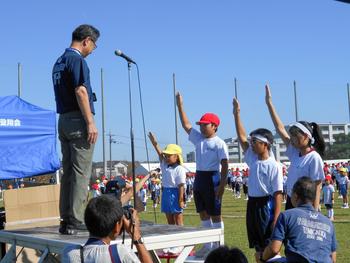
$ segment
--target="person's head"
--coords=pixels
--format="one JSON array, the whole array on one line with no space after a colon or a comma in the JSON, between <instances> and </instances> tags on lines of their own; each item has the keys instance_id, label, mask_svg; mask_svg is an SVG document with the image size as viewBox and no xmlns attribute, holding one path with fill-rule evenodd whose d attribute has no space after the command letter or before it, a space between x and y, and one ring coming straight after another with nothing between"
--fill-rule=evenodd
<instances>
[{"instance_id":1,"label":"person's head","mask_svg":"<svg viewBox=\"0 0 350 263\"><path fill-rule=\"evenodd\" d=\"M248 261L246 257L242 251L240 249L236 248L231 248L231 249L226 246L220 246L209 253L204 262L205 263L248 263Z\"/></svg>"},{"instance_id":2,"label":"person's head","mask_svg":"<svg viewBox=\"0 0 350 263\"><path fill-rule=\"evenodd\" d=\"M104 195L94 198L89 201L84 214L84 221L89 232L91 236L99 238L111 237L111 239L115 239L116 236L120 234L123 227L122 219L123 217L123 210L121 202L113 196L107 195Z\"/></svg>"},{"instance_id":3,"label":"person's head","mask_svg":"<svg viewBox=\"0 0 350 263\"><path fill-rule=\"evenodd\" d=\"M340 175L342 176L346 176L348 172L348 169L344 167L340 167L339 170Z\"/></svg>"},{"instance_id":4,"label":"person's head","mask_svg":"<svg viewBox=\"0 0 350 263\"><path fill-rule=\"evenodd\" d=\"M296 207L301 204L313 203L314 200L316 196L316 187L314 181L313 181L308 177L304 176L300 178L299 178L295 184L294 184L292 192L292 203L294 207Z\"/></svg>"},{"instance_id":5,"label":"person's head","mask_svg":"<svg viewBox=\"0 0 350 263\"><path fill-rule=\"evenodd\" d=\"M219 125L220 125L220 120L218 116L216 114L212 113L205 113L198 122L195 123L198 125L200 125L200 129L201 133L202 134L207 138L209 138L215 136L216 133Z\"/></svg>"},{"instance_id":6,"label":"person's head","mask_svg":"<svg viewBox=\"0 0 350 263\"><path fill-rule=\"evenodd\" d=\"M168 165L173 165L177 163L177 164L182 165L183 163L182 151L181 147L176 144L168 144L162 152L164 159Z\"/></svg>"},{"instance_id":7,"label":"person's head","mask_svg":"<svg viewBox=\"0 0 350 263\"><path fill-rule=\"evenodd\" d=\"M270 151L271 147L273 143L273 136L271 131L267 129L261 128L255 130L250 133L250 143L252 147L253 152L254 152L259 155Z\"/></svg>"},{"instance_id":8,"label":"person's head","mask_svg":"<svg viewBox=\"0 0 350 263\"><path fill-rule=\"evenodd\" d=\"M328 175L327 175L324 180L325 184L328 185L331 183L332 183L332 176Z\"/></svg>"},{"instance_id":9,"label":"person's head","mask_svg":"<svg viewBox=\"0 0 350 263\"><path fill-rule=\"evenodd\" d=\"M90 25L84 24L82 24L75 29L72 34L72 46L78 47L75 45L78 45L79 50L84 57L88 56L93 50L97 48L97 47L96 43L100 35L100 34L99 30L94 27Z\"/></svg>"},{"instance_id":10,"label":"person's head","mask_svg":"<svg viewBox=\"0 0 350 263\"><path fill-rule=\"evenodd\" d=\"M322 133L318 125L314 122L299 121L290 125L289 132L291 140L292 145L298 149L302 149L308 147L314 147L317 152L322 156L324 155L325 150L325 146L324 137L323 139Z\"/></svg>"}]
</instances>

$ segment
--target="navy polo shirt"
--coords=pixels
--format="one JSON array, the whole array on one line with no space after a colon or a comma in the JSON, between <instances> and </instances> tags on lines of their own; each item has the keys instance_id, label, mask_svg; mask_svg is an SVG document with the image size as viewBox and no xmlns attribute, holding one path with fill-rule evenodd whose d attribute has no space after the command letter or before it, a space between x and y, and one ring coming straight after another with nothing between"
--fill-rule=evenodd
<instances>
[{"instance_id":1,"label":"navy polo shirt","mask_svg":"<svg viewBox=\"0 0 350 263\"><path fill-rule=\"evenodd\" d=\"M287 258L287 262L300 262L297 255L300 255L310 262L323 262L325 263L332 262L331 257L332 252L336 251L336 238L333 224L329 219L320 213L314 210L313 206L310 204L305 204L293 209L288 210L280 214L271 237L272 240L276 240L283 241L285 248L285 254Z\"/></svg>"},{"instance_id":2,"label":"navy polo shirt","mask_svg":"<svg viewBox=\"0 0 350 263\"><path fill-rule=\"evenodd\" d=\"M84 86L86 89L88 94L91 112L95 114L93 102L93 94L90 82L90 78L89 69L87 64L84 58L78 50L71 48L67 48L62 56L58 58L53 68L52 74L52 78L54 87L56 103L56 107L57 113L65 113L75 111L80 111L80 109L76 97L75 92L75 88L79 86Z\"/></svg>"}]
</instances>

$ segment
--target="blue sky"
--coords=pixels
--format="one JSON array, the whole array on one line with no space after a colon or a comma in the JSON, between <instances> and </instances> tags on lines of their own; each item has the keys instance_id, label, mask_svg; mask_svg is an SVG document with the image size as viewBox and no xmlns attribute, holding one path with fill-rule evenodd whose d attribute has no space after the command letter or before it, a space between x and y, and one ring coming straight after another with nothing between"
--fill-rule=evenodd
<instances>
[{"instance_id":1,"label":"blue sky","mask_svg":"<svg viewBox=\"0 0 350 263\"><path fill-rule=\"evenodd\" d=\"M152 130L156 135L163 148L166 143L175 143L172 73L176 74L177 89L182 93L188 115L193 124L204 112L216 112L221 119L218 135L223 138L235 136L234 124L232 116L232 98L234 94L234 76L238 81L238 94L241 105L242 115L247 131L260 127L273 128L264 101L264 83L270 83L275 104L282 119L286 124L294 121L293 80L297 81L300 119L325 123L349 122L346 85L350 80L349 64L350 60L350 5L330 0L288 1L231 1L188 0L166 1L70 1L62 0L58 1L5 1L1 3L0 96L17 94L17 62L22 63L23 85L22 98L41 107L56 110L51 79L52 64L70 43L71 33L78 24L88 23L97 27L101 33L95 52L87 58L91 73L92 84L99 100L95 105L97 111L96 122L102 136L101 115L100 72L103 67L105 92L106 129L117 135L115 139L121 143L112 145L113 159L131 159L129 134L130 130L127 76L127 65L122 59L114 55L114 50L119 49L133 58L139 64L147 131ZM132 74L134 128L137 160L146 160L135 67ZM178 135L185 154L193 149L181 128ZM100 135L93 160L102 161L102 137ZM153 149L149 145L151 161L156 159ZM106 157L109 156L107 143Z\"/></svg>"}]
</instances>

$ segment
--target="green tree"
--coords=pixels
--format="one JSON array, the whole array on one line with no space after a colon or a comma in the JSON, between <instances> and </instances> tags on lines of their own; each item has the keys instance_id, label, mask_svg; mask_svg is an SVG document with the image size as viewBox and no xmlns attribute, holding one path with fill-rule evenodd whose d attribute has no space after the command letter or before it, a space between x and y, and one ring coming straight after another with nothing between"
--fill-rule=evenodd
<instances>
[{"instance_id":1,"label":"green tree","mask_svg":"<svg viewBox=\"0 0 350 263\"><path fill-rule=\"evenodd\" d=\"M335 142L331 145L327 145L326 153L325 154L324 159L349 159L350 157L350 134L347 135L343 134L337 134L339 135L334 135Z\"/></svg>"}]
</instances>

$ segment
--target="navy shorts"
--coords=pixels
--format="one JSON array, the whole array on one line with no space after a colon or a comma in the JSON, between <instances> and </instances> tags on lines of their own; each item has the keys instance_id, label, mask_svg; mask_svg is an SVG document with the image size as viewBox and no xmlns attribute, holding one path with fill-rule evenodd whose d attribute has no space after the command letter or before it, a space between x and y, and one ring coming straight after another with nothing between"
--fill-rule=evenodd
<instances>
[{"instance_id":1,"label":"navy shorts","mask_svg":"<svg viewBox=\"0 0 350 263\"><path fill-rule=\"evenodd\" d=\"M255 248L256 251L263 251L265 247L269 244L271 233L272 235L272 225L274 217L274 209L273 200L271 196L261 197L253 197L249 196L247 205L246 218L246 223L249 245L250 248Z\"/></svg>"},{"instance_id":2,"label":"navy shorts","mask_svg":"<svg viewBox=\"0 0 350 263\"><path fill-rule=\"evenodd\" d=\"M333 208L333 204L325 204L325 207L328 209L332 209Z\"/></svg>"},{"instance_id":3,"label":"navy shorts","mask_svg":"<svg viewBox=\"0 0 350 263\"><path fill-rule=\"evenodd\" d=\"M217 216L221 215L221 200L218 200L215 195L217 190L220 183L220 179L221 175L218 171L196 171L196 175L194 183L193 191L194 199L196 207L196 211L199 213L205 211L208 215L213 216Z\"/></svg>"},{"instance_id":4,"label":"navy shorts","mask_svg":"<svg viewBox=\"0 0 350 263\"><path fill-rule=\"evenodd\" d=\"M248 186L244 184L243 185L243 190L244 194L247 194L248 192Z\"/></svg>"}]
</instances>

